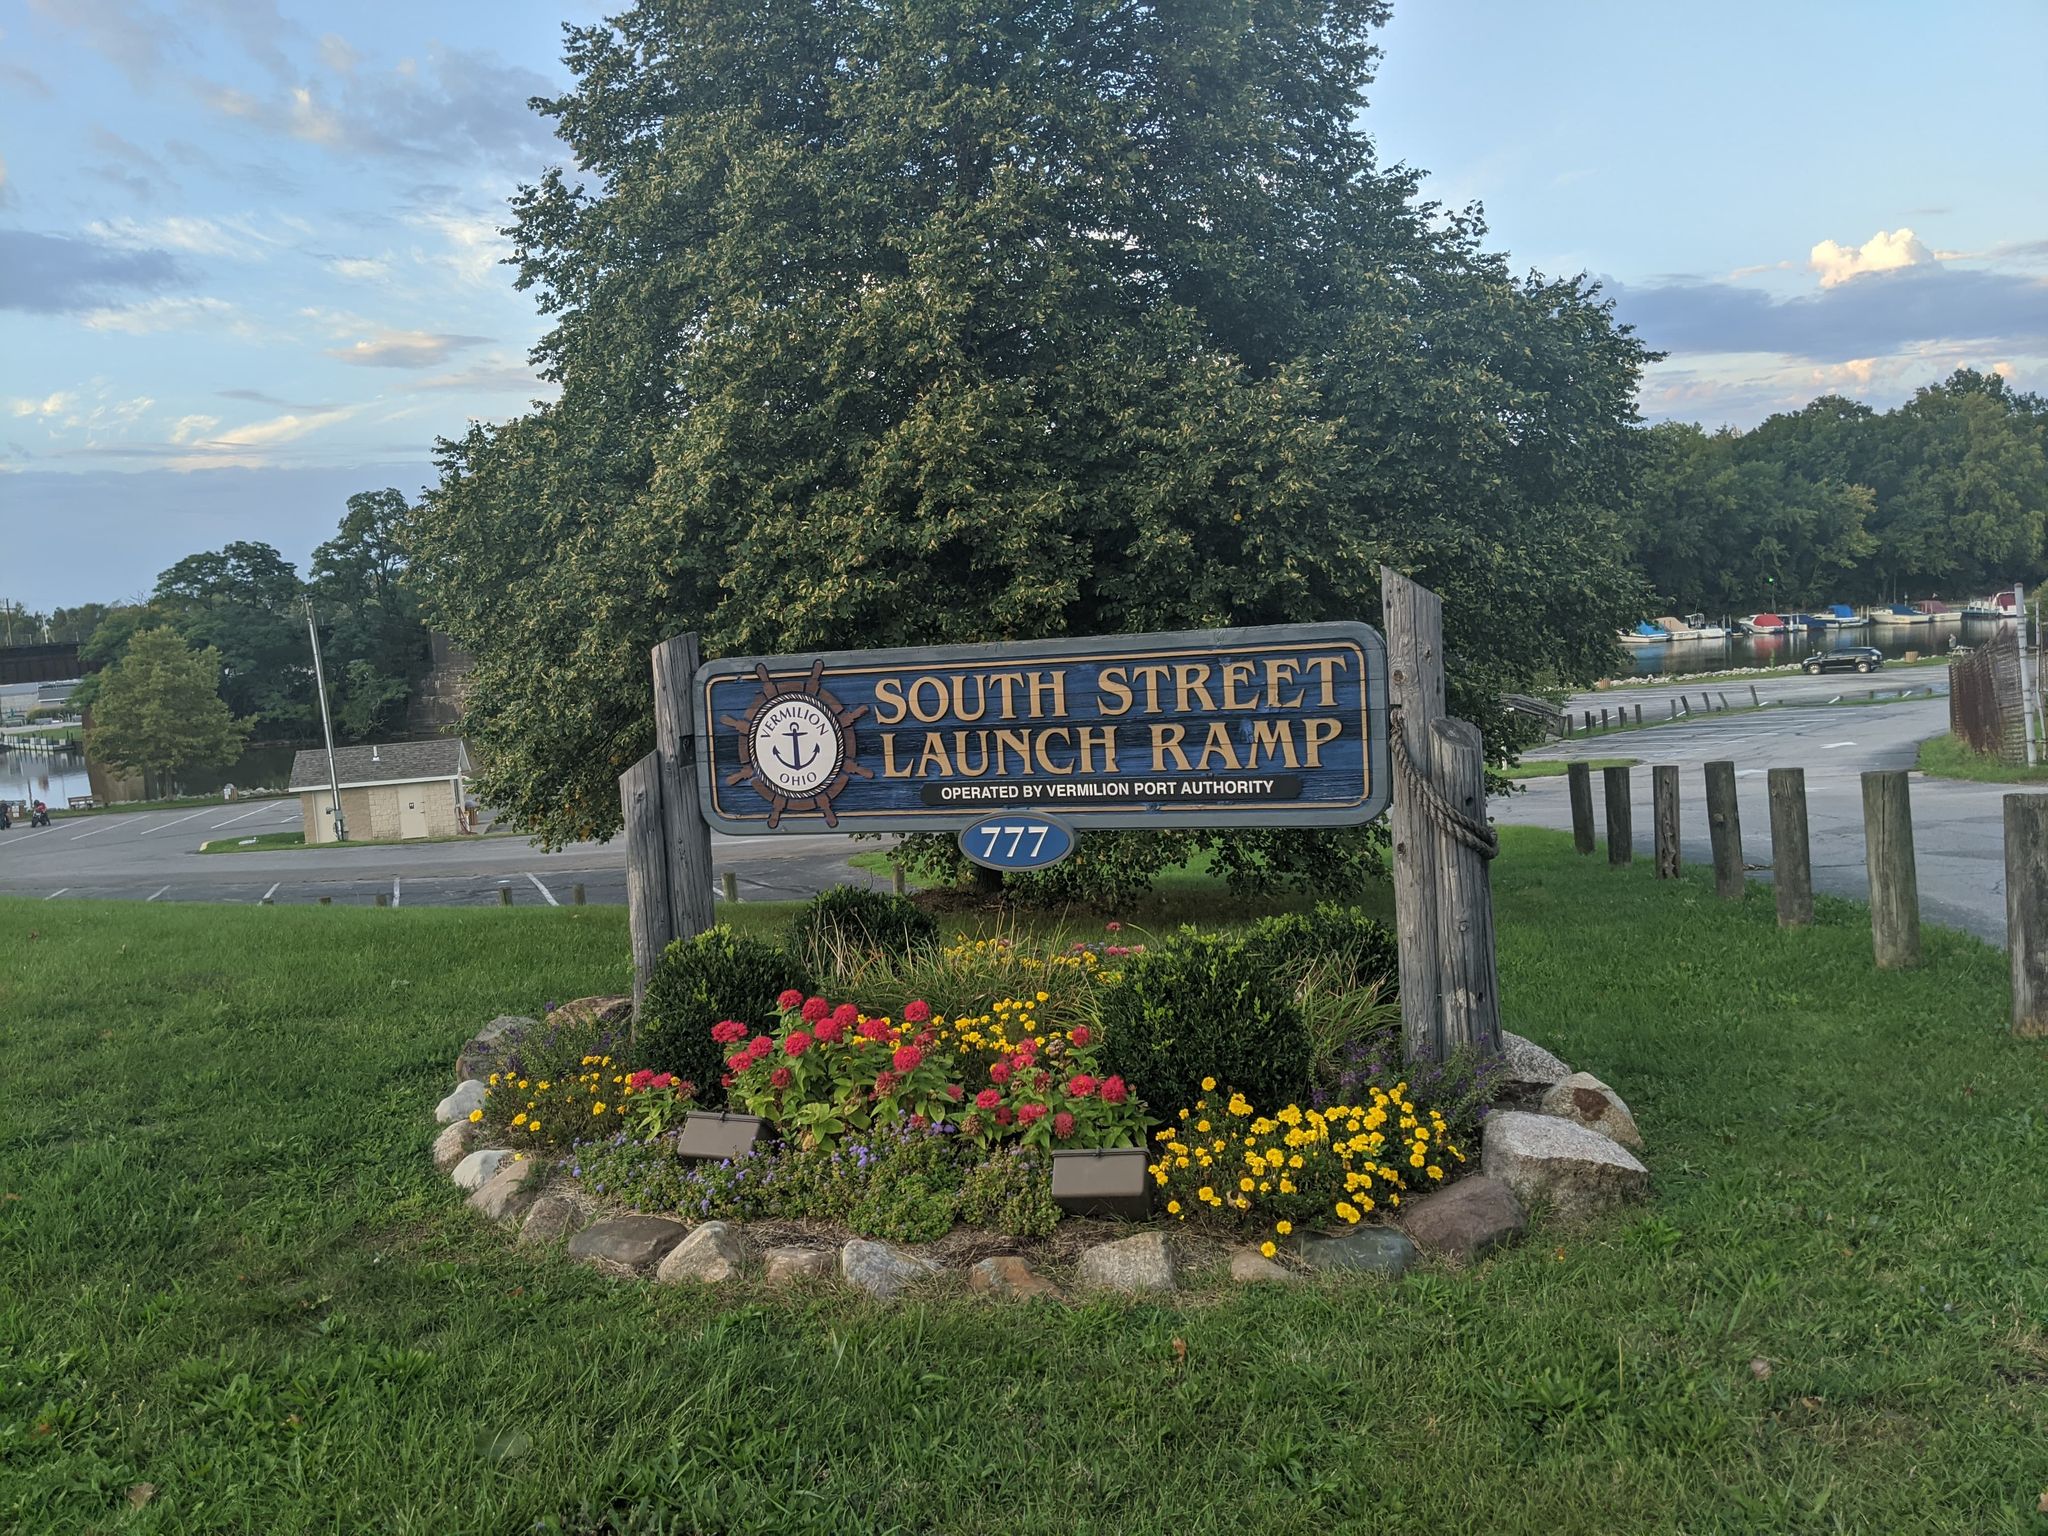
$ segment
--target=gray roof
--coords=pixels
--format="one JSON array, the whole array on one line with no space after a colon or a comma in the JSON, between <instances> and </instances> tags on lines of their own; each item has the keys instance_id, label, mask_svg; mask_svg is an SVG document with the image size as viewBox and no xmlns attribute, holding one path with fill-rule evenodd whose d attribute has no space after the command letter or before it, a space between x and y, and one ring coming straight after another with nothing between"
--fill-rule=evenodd
<instances>
[{"instance_id":1,"label":"gray roof","mask_svg":"<svg viewBox=\"0 0 2048 1536\"><path fill-rule=\"evenodd\" d=\"M334 755L335 777L342 786L452 779L468 773L465 745L459 738L444 738L336 748ZM326 750L317 748L297 753L288 786L291 791L324 788L331 784Z\"/></svg>"}]
</instances>

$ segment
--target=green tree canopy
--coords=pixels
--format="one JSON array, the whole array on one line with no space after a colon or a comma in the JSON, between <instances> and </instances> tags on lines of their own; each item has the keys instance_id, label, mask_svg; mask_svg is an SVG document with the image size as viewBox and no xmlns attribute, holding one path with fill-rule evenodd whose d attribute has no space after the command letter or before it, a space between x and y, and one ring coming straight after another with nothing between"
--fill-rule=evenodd
<instances>
[{"instance_id":1,"label":"green tree canopy","mask_svg":"<svg viewBox=\"0 0 2048 1536\"><path fill-rule=\"evenodd\" d=\"M215 649L221 661L220 690L233 712L251 718L267 734L288 738L307 736L318 727L312 665L301 604L303 590L294 565L265 543L237 540L219 550L188 556L161 574L149 604L191 645Z\"/></svg>"},{"instance_id":2,"label":"green tree canopy","mask_svg":"<svg viewBox=\"0 0 2048 1536\"><path fill-rule=\"evenodd\" d=\"M153 777L160 788L168 789L179 772L192 767L213 767L232 762L246 742L250 723L236 719L218 691L222 660L214 649L194 650L168 626L139 630L129 642L121 659L100 676L87 743L89 752L97 761Z\"/></svg>"},{"instance_id":3,"label":"green tree canopy","mask_svg":"<svg viewBox=\"0 0 2048 1536\"><path fill-rule=\"evenodd\" d=\"M999 14L958 3L646 0L606 24L569 30L570 91L545 104L579 172L549 172L514 202L519 282L554 320L537 356L560 398L442 446L443 478L413 519L415 566L436 621L477 657L467 728L488 750L483 790L513 818L555 839L610 831L619 820L615 775L652 743L649 646L696 628L709 655L1375 615L1382 559L1442 591L1464 708L1478 715L1501 685L1592 676L1610 660L1612 629L1638 606L1616 512L1630 495L1632 398L1644 352L1584 281L1516 277L1484 248L1480 221L1419 200L1415 171L1383 167L1360 121L1384 2L1150 5L1049 0Z\"/></svg>"},{"instance_id":4,"label":"green tree canopy","mask_svg":"<svg viewBox=\"0 0 2048 1536\"><path fill-rule=\"evenodd\" d=\"M429 665L428 634L417 599L406 579L407 558L400 539L410 510L401 491L388 489L351 495L337 535L314 550L309 588L324 628L323 647L332 664L328 677L336 729L347 739L361 740L386 734L400 725L413 688Z\"/></svg>"}]
</instances>

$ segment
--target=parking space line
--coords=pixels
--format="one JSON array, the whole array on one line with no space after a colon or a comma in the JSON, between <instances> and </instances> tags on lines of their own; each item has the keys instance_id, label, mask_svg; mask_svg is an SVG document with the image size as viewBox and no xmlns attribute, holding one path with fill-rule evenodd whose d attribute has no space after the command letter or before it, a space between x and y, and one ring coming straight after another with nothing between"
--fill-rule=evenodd
<instances>
[{"instance_id":1,"label":"parking space line","mask_svg":"<svg viewBox=\"0 0 2048 1536\"><path fill-rule=\"evenodd\" d=\"M211 813L210 810L197 811L169 822L160 824L143 830L139 835L146 836L157 830L162 830Z\"/></svg>"},{"instance_id":2,"label":"parking space line","mask_svg":"<svg viewBox=\"0 0 2048 1536\"><path fill-rule=\"evenodd\" d=\"M559 906L559 903L546 886L540 881L538 877L529 872L526 877L540 893L550 906Z\"/></svg>"},{"instance_id":3,"label":"parking space line","mask_svg":"<svg viewBox=\"0 0 2048 1536\"><path fill-rule=\"evenodd\" d=\"M45 901L51 901L67 892L72 888L66 887L50 893L42 899Z\"/></svg>"},{"instance_id":4,"label":"parking space line","mask_svg":"<svg viewBox=\"0 0 2048 1536\"><path fill-rule=\"evenodd\" d=\"M169 889L168 885L160 888L144 900L147 902L152 902L162 895Z\"/></svg>"},{"instance_id":5,"label":"parking space line","mask_svg":"<svg viewBox=\"0 0 2048 1536\"><path fill-rule=\"evenodd\" d=\"M259 900L259 903L269 901L274 895L282 882L278 882L270 887Z\"/></svg>"},{"instance_id":6,"label":"parking space line","mask_svg":"<svg viewBox=\"0 0 2048 1536\"><path fill-rule=\"evenodd\" d=\"M50 827L28 833L19 838L10 838L8 843L12 844L50 834L56 828Z\"/></svg>"},{"instance_id":7,"label":"parking space line","mask_svg":"<svg viewBox=\"0 0 2048 1536\"><path fill-rule=\"evenodd\" d=\"M274 809L275 807L268 805L262 805L230 818L226 821L214 825L208 830L219 830L238 822Z\"/></svg>"},{"instance_id":8,"label":"parking space line","mask_svg":"<svg viewBox=\"0 0 2048 1536\"><path fill-rule=\"evenodd\" d=\"M394 876L392 884L392 900L391 905L395 909L401 905L401 894L400 877Z\"/></svg>"},{"instance_id":9,"label":"parking space line","mask_svg":"<svg viewBox=\"0 0 2048 1536\"><path fill-rule=\"evenodd\" d=\"M107 818L102 820L101 824L86 832L75 834L71 840L79 840L96 835L110 829L116 824L114 818Z\"/></svg>"}]
</instances>

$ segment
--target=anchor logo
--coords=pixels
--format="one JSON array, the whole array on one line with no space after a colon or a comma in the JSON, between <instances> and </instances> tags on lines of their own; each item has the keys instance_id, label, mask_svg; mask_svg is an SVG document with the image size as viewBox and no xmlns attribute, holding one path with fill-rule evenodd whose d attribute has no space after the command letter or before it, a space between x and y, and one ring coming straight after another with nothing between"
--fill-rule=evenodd
<instances>
[{"instance_id":1,"label":"anchor logo","mask_svg":"<svg viewBox=\"0 0 2048 1536\"><path fill-rule=\"evenodd\" d=\"M822 684L823 661L815 661L803 680L774 677L763 662L754 669L762 689L744 719L721 715L720 723L738 734L742 767L726 776L727 785L749 783L771 806L767 825L775 828L786 811L817 811L829 828L838 825L832 801L853 778L873 778L872 770L857 763L854 723L869 711L866 705L844 708Z\"/></svg>"}]
</instances>

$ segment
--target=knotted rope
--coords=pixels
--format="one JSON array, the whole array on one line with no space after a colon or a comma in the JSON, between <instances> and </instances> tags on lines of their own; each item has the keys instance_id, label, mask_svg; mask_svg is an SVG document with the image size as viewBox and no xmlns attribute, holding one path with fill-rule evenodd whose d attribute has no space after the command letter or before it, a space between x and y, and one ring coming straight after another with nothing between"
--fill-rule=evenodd
<instances>
[{"instance_id":1,"label":"knotted rope","mask_svg":"<svg viewBox=\"0 0 2048 1536\"><path fill-rule=\"evenodd\" d=\"M1389 727L1393 760L1403 794L1413 796L1427 820L1463 845L1489 861L1497 856L1499 850L1498 835L1489 823L1474 819L1452 804L1431 781L1427 772L1410 754L1401 725L1401 709L1390 709Z\"/></svg>"}]
</instances>

